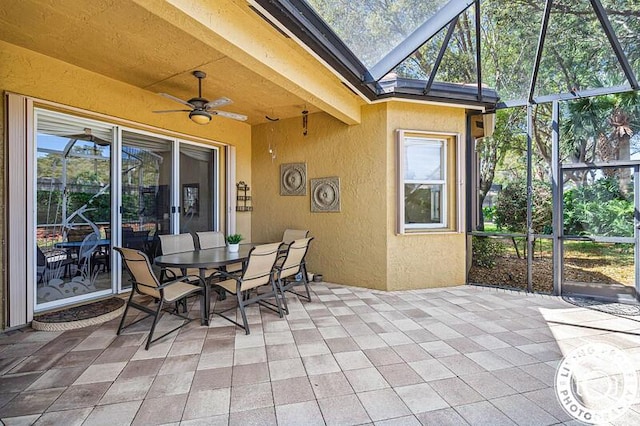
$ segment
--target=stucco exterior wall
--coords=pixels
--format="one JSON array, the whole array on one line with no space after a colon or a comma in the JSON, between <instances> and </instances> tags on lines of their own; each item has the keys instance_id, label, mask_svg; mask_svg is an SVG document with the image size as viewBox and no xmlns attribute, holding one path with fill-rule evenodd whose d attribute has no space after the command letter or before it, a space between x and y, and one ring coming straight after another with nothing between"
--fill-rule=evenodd
<instances>
[{"instance_id":1,"label":"stucco exterior wall","mask_svg":"<svg viewBox=\"0 0 640 426\"><path fill-rule=\"evenodd\" d=\"M466 241L463 227L459 232L428 232L404 235L396 235L396 202L397 198L396 167L396 130L403 129L426 131L459 133L461 139L465 133L465 110L460 108L415 104L404 102L392 102L388 104L387 147L387 213L387 289L392 290L426 288L461 285L465 283ZM449 221L457 220L459 215L464 215L464 204L454 204L455 209L449 217ZM450 178L455 178L455 159L450 156L449 163ZM455 185L449 195L450 199L455 188L456 196L461 190L464 195L465 185ZM464 150L456 154L463 156Z\"/></svg>"},{"instance_id":2,"label":"stucco exterior wall","mask_svg":"<svg viewBox=\"0 0 640 426\"><path fill-rule=\"evenodd\" d=\"M9 91L95 112L180 133L236 146L237 160L237 179L252 184L251 163L251 125L231 120L215 119L208 126L200 126L190 121L185 115L175 114L153 114L151 111L164 104L159 102L159 96L151 92L114 80L38 53L0 41L0 92ZM237 221L238 232L251 235L251 213L244 213ZM6 166L4 157L0 163L2 170L0 177L0 191L4 190L4 170ZM0 154L4 156L5 146L4 119L0 125L2 133L2 147ZM0 106L4 117L4 101ZM224 209L221 205L221 216L224 217ZM1 196L4 201L5 195L2 191ZM1 265L6 259L0 258ZM220 154L224 159L224 149ZM223 192L221 202L225 201ZM0 288L6 286L3 281ZM4 310L0 315L4 319ZM224 182L223 174L220 182ZM2 214L0 220L5 220Z\"/></svg>"},{"instance_id":3,"label":"stucco exterior wall","mask_svg":"<svg viewBox=\"0 0 640 426\"><path fill-rule=\"evenodd\" d=\"M310 272L322 273L327 281L350 285L381 289L386 289L386 213L386 133L386 106L382 104L362 107L362 125L347 126L323 113L311 114L308 119L308 135L303 137L302 118L284 120L254 127L252 135L252 153L253 199L252 236L254 241L278 241L286 228L309 229L315 238L308 255L308 268ZM341 188L341 213L310 213L310 178L339 176ZM280 196L280 163L306 162L307 166L307 196ZM277 157L272 161L268 151L269 141L276 146Z\"/></svg>"}]
</instances>

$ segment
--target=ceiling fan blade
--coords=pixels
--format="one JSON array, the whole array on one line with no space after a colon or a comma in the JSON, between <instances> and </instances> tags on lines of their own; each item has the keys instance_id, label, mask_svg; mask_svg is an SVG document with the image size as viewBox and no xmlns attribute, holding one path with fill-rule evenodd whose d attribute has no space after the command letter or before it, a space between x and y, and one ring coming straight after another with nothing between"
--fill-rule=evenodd
<instances>
[{"instance_id":1,"label":"ceiling fan blade","mask_svg":"<svg viewBox=\"0 0 640 426\"><path fill-rule=\"evenodd\" d=\"M208 102L204 105L204 109L206 110L207 109L219 107L233 103L232 102L229 98L223 97L222 97L215 100Z\"/></svg>"},{"instance_id":2,"label":"ceiling fan blade","mask_svg":"<svg viewBox=\"0 0 640 426\"><path fill-rule=\"evenodd\" d=\"M215 110L213 111L209 111L213 114L233 119L241 121L246 121L248 117L244 115L240 114L222 111Z\"/></svg>"},{"instance_id":3,"label":"ceiling fan blade","mask_svg":"<svg viewBox=\"0 0 640 426\"><path fill-rule=\"evenodd\" d=\"M184 109L182 110L163 110L151 111L154 113L163 113L180 112L190 112L193 110L188 110Z\"/></svg>"},{"instance_id":4,"label":"ceiling fan blade","mask_svg":"<svg viewBox=\"0 0 640 426\"><path fill-rule=\"evenodd\" d=\"M186 101L183 100L172 95L165 93L159 93L159 95L160 95L174 101L190 107L193 108L195 108L195 106Z\"/></svg>"}]
</instances>

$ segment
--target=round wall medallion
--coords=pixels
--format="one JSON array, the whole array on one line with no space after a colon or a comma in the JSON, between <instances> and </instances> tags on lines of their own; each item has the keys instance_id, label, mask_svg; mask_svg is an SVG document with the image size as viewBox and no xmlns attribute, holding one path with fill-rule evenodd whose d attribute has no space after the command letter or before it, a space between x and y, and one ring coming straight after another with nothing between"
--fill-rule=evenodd
<instances>
[{"instance_id":1,"label":"round wall medallion","mask_svg":"<svg viewBox=\"0 0 640 426\"><path fill-rule=\"evenodd\" d=\"M304 163L291 163L289 164L283 164L281 172L281 195L306 195L306 167Z\"/></svg>"},{"instance_id":2,"label":"round wall medallion","mask_svg":"<svg viewBox=\"0 0 640 426\"><path fill-rule=\"evenodd\" d=\"M312 185L312 211L327 212L335 212L340 211L340 193L339 180L336 178L315 179Z\"/></svg>"}]
</instances>

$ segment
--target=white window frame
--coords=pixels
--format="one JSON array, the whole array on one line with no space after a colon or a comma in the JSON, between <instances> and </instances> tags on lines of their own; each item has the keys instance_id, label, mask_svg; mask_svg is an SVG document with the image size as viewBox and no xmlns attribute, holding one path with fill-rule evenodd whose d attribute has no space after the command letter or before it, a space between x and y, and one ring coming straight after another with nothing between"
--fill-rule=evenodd
<instances>
[{"instance_id":1,"label":"white window frame","mask_svg":"<svg viewBox=\"0 0 640 426\"><path fill-rule=\"evenodd\" d=\"M397 226L396 232L398 235L425 232L459 231L459 223L455 229L450 229L449 219L450 205L452 201L450 191L451 186L456 184L452 178L449 169L450 157L452 148L460 149L457 145L458 134L449 133L409 130L399 129L397 132L397 216L396 220ZM442 185L442 199L440 223L405 223L405 184L425 184ZM419 180L405 179L406 149L407 141L422 143L426 145L435 143L442 144L441 161L442 175L444 179ZM459 157L455 162L458 167Z\"/></svg>"}]
</instances>

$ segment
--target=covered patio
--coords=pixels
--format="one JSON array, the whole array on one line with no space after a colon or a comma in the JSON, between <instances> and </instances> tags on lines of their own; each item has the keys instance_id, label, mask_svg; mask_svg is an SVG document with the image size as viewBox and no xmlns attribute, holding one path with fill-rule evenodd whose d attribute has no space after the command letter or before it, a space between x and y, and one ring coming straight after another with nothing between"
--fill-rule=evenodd
<instances>
[{"instance_id":1,"label":"covered patio","mask_svg":"<svg viewBox=\"0 0 640 426\"><path fill-rule=\"evenodd\" d=\"M0 421L5 424L111 424L546 425L603 419L617 425L639 425L640 288L640 5L634 0L441 0L437 1L311 0L20 0L0 5L1 181L0 322ZM198 232L238 235L248 244L281 242L284 230L302 230L314 239L304 264L314 281L311 303L291 295L284 319L253 305L247 308L251 335L212 315L208 326L196 299L188 299L188 316L195 320L144 349L151 322L145 319L117 335L119 319L66 332L36 332L29 327L37 315L101 300L127 298L132 287L115 246L142 250L158 273L162 258L161 237L184 236L194 246L176 251L202 252ZM164 314L157 331L172 331L178 320ZM233 311L233 297L221 302L213 290L210 304ZM595 298L620 303L602 307Z\"/></svg>"},{"instance_id":2,"label":"covered patio","mask_svg":"<svg viewBox=\"0 0 640 426\"><path fill-rule=\"evenodd\" d=\"M586 343L607 343L620 349L636 369L640 363L640 317L617 316L568 304L560 298L469 286L440 289L385 292L325 283L313 284L313 303L290 299L291 314L281 320L270 311L251 308L252 334L248 336L217 317L207 329L195 322L144 350L145 326L116 337L117 320L98 326L58 333L21 330L0 336L0 418L6 425L31 424L99 425L103 424L266 425L355 425L359 424L402 425L460 424L525 425L578 424L561 406L555 390L555 374L562 356ZM635 398L629 409L613 425L634 425L640 423L640 406ZM194 303L191 314L198 316L198 303ZM175 325L169 321L159 324L166 329Z\"/></svg>"}]
</instances>

